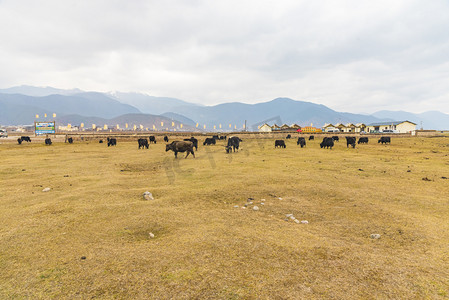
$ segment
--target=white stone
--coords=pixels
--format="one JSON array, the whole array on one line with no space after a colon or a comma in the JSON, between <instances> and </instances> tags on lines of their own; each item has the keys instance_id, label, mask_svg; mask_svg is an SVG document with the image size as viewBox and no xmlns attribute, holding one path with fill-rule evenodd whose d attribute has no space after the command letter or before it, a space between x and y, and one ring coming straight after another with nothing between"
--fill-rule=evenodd
<instances>
[{"instance_id":1,"label":"white stone","mask_svg":"<svg viewBox=\"0 0 449 300\"><path fill-rule=\"evenodd\" d=\"M150 238L154 238L156 236L154 234L150 232L149 235Z\"/></svg>"},{"instance_id":2,"label":"white stone","mask_svg":"<svg viewBox=\"0 0 449 300\"><path fill-rule=\"evenodd\" d=\"M298 224L301 222L297 219L294 219L294 222Z\"/></svg>"},{"instance_id":3,"label":"white stone","mask_svg":"<svg viewBox=\"0 0 449 300\"><path fill-rule=\"evenodd\" d=\"M284 200L280 197L277 199L282 200Z\"/></svg>"},{"instance_id":4,"label":"white stone","mask_svg":"<svg viewBox=\"0 0 449 300\"><path fill-rule=\"evenodd\" d=\"M289 218L292 220L296 220L296 219L292 214Z\"/></svg>"},{"instance_id":5,"label":"white stone","mask_svg":"<svg viewBox=\"0 0 449 300\"><path fill-rule=\"evenodd\" d=\"M258 211L259 209L259 207L258 206L254 206L253 209L254 211Z\"/></svg>"},{"instance_id":6,"label":"white stone","mask_svg":"<svg viewBox=\"0 0 449 300\"><path fill-rule=\"evenodd\" d=\"M310 223L306 220L301 220L301 223L303 224L307 224Z\"/></svg>"},{"instance_id":7,"label":"white stone","mask_svg":"<svg viewBox=\"0 0 449 300\"><path fill-rule=\"evenodd\" d=\"M239 208L239 206L237 205L235 205L234 208Z\"/></svg>"},{"instance_id":8,"label":"white stone","mask_svg":"<svg viewBox=\"0 0 449 300\"><path fill-rule=\"evenodd\" d=\"M289 218L294 215L292 214L286 214L286 217Z\"/></svg>"},{"instance_id":9,"label":"white stone","mask_svg":"<svg viewBox=\"0 0 449 300\"><path fill-rule=\"evenodd\" d=\"M151 193L148 191L147 191L143 193L143 199L146 200L154 200L154 198L152 194L153 193Z\"/></svg>"},{"instance_id":10,"label":"white stone","mask_svg":"<svg viewBox=\"0 0 449 300\"><path fill-rule=\"evenodd\" d=\"M380 239L381 235L379 234L372 234L371 233L370 238L375 239Z\"/></svg>"},{"instance_id":11,"label":"white stone","mask_svg":"<svg viewBox=\"0 0 449 300\"><path fill-rule=\"evenodd\" d=\"M44 192L49 192L51 190L48 186L47 188L45 188L41 191Z\"/></svg>"}]
</instances>

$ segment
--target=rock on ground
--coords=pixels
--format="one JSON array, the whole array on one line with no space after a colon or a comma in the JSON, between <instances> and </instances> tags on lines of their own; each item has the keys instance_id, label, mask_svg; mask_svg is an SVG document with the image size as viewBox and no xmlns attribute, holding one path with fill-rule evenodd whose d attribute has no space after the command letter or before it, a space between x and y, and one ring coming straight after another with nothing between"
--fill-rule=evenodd
<instances>
[{"instance_id":1,"label":"rock on ground","mask_svg":"<svg viewBox=\"0 0 449 300\"><path fill-rule=\"evenodd\" d=\"M151 193L148 191L147 191L143 193L143 199L146 200L154 200L154 198L152 194L153 193Z\"/></svg>"}]
</instances>

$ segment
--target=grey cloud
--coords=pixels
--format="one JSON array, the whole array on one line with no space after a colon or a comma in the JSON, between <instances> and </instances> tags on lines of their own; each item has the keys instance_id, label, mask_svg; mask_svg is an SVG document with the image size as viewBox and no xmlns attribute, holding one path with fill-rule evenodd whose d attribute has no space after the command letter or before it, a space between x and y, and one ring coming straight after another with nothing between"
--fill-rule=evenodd
<instances>
[{"instance_id":1,"label":"grey cloud","mask_svg":"<svg viewBox=\"0 0 449 300\"><path fill-rule=\"evenodd\" d=\"M159 96L170 96L210 104L226 101L256 102L282 96L322 103L333 108L356 112L372 110L412 107L415 112L436 108L449 113L447 78L449 71L448 58L449 42L449 4L445 1L297 1L101 1L23 1L0 1L0 40L1 87L24 84L100 90L140 91Z\"/></svg>"}]
</instances>

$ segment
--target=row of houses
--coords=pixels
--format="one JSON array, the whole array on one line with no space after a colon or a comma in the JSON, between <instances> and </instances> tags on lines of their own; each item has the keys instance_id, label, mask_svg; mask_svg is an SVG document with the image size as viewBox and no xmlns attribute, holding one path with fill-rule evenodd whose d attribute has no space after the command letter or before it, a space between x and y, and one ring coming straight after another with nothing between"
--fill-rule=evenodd
<instances>
[{"instance_id":1,"label":"row of houses","mask_svg":"<svg viewBox=\"0 0 449 300\"><path fill-rule=\"evenodd\" d=\"M259 127L259 132L288 131L295 131L307 133L332 132L359 133L374 133L381 132L404 133L411 133L415 131L417 124L407 120L405 121L381 122L368 124L360 123L355 124L351 123L344 124L340 123L335 124L326 124L321 128L317 128L312 126L308 126L302 127L296 124L289 125L285 124L279 126L276 124L272 125L264 124Z\"/></svg>"},{"instance_id":2,"label":"row of houses","mask_svg":"<svg viewBox=\"0 0 449 300\"><path fill-rule=\"evenodd\" d=\"M279 131L292 132L299 131L297 132L312 133L317 133L322 132L322 129L311 126L308 126L302 127L296 124L289 125L285 124L279 126L275 124L271 126L266 123L260 126L259 127L259 132L268 132Z\"/></svg>"},{"instance_id":3,"label":"row of houses","mask_svg":"<svg viewBox=\"0 0 449 300\"><path fill-rule=\"evenodd\" d=\"M367 125L363 123L359 123L355 124L350 123L346 124L338 123L334 125L332 124L325 124L323 127L323 131L326 132L346 132L350 133L351 132L355 133L366 132Z\"/></svg>"},{"instance_id":4,"label":"row of houses","mask_svg":"<svg viewBox=\"0 0 449 300\"><path fill-rule=\"evenodd\" d=\"M379 122L368 124L361 123L353 124L352 123L344 124L339 123L334 125L332 124L327 124L323 127L323 131L328 132L366 133L390 132L393 133L411 133L415 131L417 124L407 120L405 121L397 121Z\"/></svg>"}]
</instances>

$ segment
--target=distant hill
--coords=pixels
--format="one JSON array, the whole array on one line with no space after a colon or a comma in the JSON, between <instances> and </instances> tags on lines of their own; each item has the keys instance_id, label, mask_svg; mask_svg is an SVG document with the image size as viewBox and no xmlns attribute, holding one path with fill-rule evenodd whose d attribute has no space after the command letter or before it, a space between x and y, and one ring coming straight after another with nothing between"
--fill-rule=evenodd
<instances>
[{"instance_id":1,"label":"distant hill","mask_svg":"<svg viewBox=\"0 0 449 300\"><path fill-rule=\"evenodd\" d=\"M301 126L312 125L320 127L327 123L335 123L362 122L366 123L378 121L380 119L372 116L337 112L323 105L311 103L312 102L297 101L287 98L278 98L271 101L257 104L231 103L226 103L213 106L180 106L174 109L173 112L180 114L209 127L221 124L228 129L228 124L237 125L237 128L242 128L244 121L247 120L247 125L250 129L253 125L257 130L257 124L267 121L271 124L276 123L280 125L283 123L289 124L296 123Z\"/></svg>"},{"instance_id":2,"label":"distant hill","mask_svg":"<svg viewBox=\"0 0 449 300\"><path fill-rule=\"evenodd\" d=\"M37 97L18 94L0 94L0 123L13 125L16 124L32 124L35 119L35 115L38 114L42 117L45 112L50 117L54 112L58 115L77 114L87 116L94 116L104 118L112 118L123 114L132 113L141 113L138 109L130 105L121 103L100 93L90 92L92 93L80 93L69 96L61 95L52 95L41 97Z\"/></svg>"},{"instance_id":3,"label":"distant hill","mask_svg":"<svg viewBox=\"0 0 449 300\"><path fill-rule=\"evenodd\" d=\"M192 106L194 107L199 105L187 102L179 99L166 97L160 97L150 96L145 94L139 93L132 93L112 92L107 94L108 95L121 102L129 104L134 106L143 112L155 115L159 115L164 113L173 112L174 108L181 106Z\"/></svg>"},{"instance_id":4,"label":"distant hill","mask_svg":"<svg viewBox=\"0 0 449 300\"><path fill-rule=\"evenodd\" d=\"M372 115L379 118L387 118L393 120L408 120L413 122L417 124L417 129L421 128L421 121L423 129L449 130L449 115L436 111L430 111L422 113L416 114L403 111L378 111Z\"/></svg>"}]
</instances>

